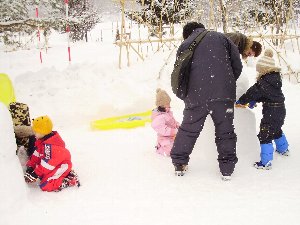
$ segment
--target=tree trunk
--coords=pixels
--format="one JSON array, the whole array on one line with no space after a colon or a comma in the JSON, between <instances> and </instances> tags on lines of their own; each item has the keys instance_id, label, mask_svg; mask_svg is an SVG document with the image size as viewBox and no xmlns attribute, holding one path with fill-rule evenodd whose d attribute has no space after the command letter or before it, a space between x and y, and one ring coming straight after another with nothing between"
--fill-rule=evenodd
<instances>
[{"instance_id":1,"label":"tree trunk","mask_svg":"<svg viewBox=\"0 0 300 225\"><path fill-rule=\"evenodd\" d=\"M227 18L226 20L227 16L227 11L225 6L223 2L223 0L219 0L221 11L222 20L223 28L223 32L226 33L227 33Z\"/></svg>"}]
</instances>

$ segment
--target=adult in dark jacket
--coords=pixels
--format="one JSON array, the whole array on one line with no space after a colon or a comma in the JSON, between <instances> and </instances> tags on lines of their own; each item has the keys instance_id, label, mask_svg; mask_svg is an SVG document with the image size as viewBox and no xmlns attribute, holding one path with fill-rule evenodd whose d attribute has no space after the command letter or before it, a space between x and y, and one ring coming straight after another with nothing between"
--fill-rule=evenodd
<instances>
[{"instance_id":1,"label":"adult in dark jacket","mask_svg":"<svg viewBox=\"0 0 300 225\"><path fill-rule=\"evenodd\" d=\"M202 40L196 48L193 56L190 75L189 85L187 95L184 100L185 106L183 113L183 120L175 139L171 154L172 162L175 167L175 173L180 176L183 175L189 161L189 156L192 152L196 141L203 127L206 117L210 114L215 126L215 141L217 146L219 167L223 179L229 179L234 170L236 164L238 160L236 154L236 136L233 123L234 113L234 104L236 97L236 81L240 75L242 70L242 64L237 46L220 32L210 31ZM183 38L185 39L178 49L177 56L182 51L188 48L197 35L205 30L204 25L194 22L185 25L183 29Z\"/></svg>"},{"instance_id":2,"label":"adult in dark jacket","mask_svg":"<svg viewBox=\"0 0 300 225\"><path fill-rule=\"evenodd\" d=\"M251 37L247 37L246 35L236 32L238 33L225 33L224 35L232 41L238 48L239 52L242 56L243 59L247 59L246 58L251 56L258 57L261 53L262 49L262 45L258 42L253 40Z\"/></svg>"},{"instance_id":3,"label":"adult in dark jacket","mask_svg":"<svg viewBox=\"0 0 300 225\"><path fill-rule=\"evenodd\" d=\"M260 131L258 135L261 148L261 158L260 162L255 162L254 165L257 169L271 169L271 162L273 159L273 150L274 152L272 141L274 140L276 147L276 151L282 155L287 156L289 153L287 140L281 129L283 125L286 114L286 111L284 102L285 98L281 90L282 84L280 73L280 68L275 67L275 62L273 58L273 53L271 49L267 49L262 57L257 61L256 69L258 73L257 82L253 86L249 88L245 94L241 96L237 102L237 105L245 105L251 103L252 106L256 102L263 102L263 111L262 109L263 116L260 125Z\"/></svg>"}]
</instances>

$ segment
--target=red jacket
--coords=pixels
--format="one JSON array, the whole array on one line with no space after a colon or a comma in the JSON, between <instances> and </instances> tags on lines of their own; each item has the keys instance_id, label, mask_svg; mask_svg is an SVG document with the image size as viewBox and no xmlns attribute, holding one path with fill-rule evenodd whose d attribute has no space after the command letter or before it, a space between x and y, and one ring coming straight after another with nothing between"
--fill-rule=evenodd
<instances>
[{"instance_id":1,"label":"red jacket","mask_svg":"<svg viewBox=\"0 0 300 225\"><path fill-rule=\"evenodd\" d=\"M36 148L30 159L27 163L27 167L32 167L41 180L41 184L48 181L58 179L68 171L70 171L72 167L70 151L65 148L65 144L58 133L54 131L50 134L41 139L38 139L35 143Z\"/></svg>"}]
</instances>

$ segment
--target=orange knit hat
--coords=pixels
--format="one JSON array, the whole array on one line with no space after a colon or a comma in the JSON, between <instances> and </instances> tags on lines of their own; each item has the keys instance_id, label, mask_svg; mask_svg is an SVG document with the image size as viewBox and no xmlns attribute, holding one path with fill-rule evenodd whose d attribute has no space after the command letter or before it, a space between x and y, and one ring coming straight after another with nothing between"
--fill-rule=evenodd
<instances>
[{"instance_id":1,"label":"orange knit hat","mask_svg":"<svg viewBox=\"0 0 300 225\"><path fill-rule=\"evenodd\" d=\"M46 115L44 116L38 117L32 120L32 128L35 133L40 133L38 134L46 135L52 132L53 125L51 119Z\"/></svg>"}]
</instances>

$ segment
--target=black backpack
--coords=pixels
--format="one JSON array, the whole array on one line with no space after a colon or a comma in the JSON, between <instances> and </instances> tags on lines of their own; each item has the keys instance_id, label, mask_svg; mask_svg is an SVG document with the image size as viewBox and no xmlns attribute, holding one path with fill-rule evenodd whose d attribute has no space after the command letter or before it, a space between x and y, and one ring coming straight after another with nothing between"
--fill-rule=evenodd
<instances>
[{"instance_id":1,"label":"black backpack","mask_svg":"<svg viewBox=\"0 0 300 225\"><path fill-rule=\"evenodd\" d=\"M209 31L205 30L199 34L190 45L188 48L179 54L174 65L173 71L171 75L171 84L173 93L179 98L183 100L187 95L188 86L189 82L190 70L193 56L195 48Z\"/></svg>"}]
</instances>

